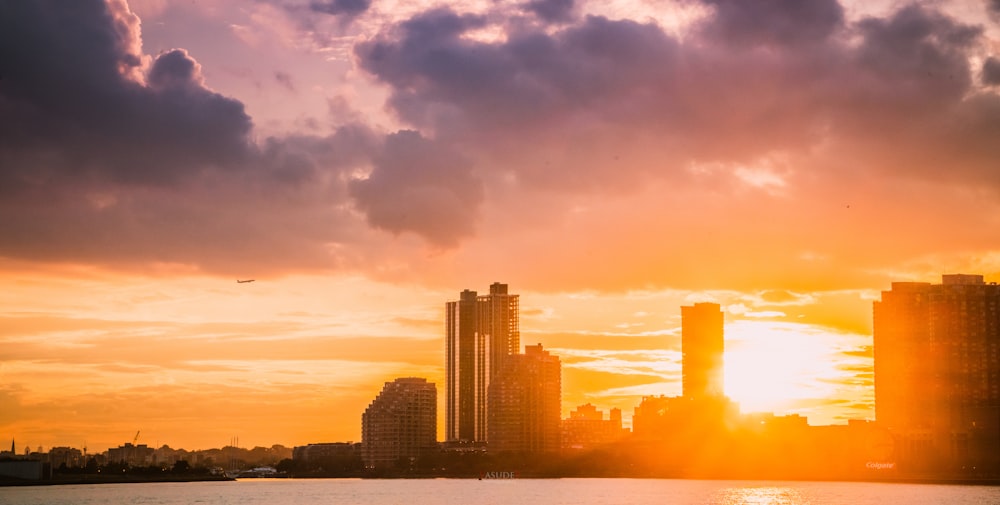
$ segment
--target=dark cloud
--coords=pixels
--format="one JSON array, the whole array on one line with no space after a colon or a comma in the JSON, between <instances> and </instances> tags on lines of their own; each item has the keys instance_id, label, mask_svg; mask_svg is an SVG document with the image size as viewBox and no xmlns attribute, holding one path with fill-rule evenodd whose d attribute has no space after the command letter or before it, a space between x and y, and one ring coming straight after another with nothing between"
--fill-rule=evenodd
<instances>
[{"instance_id":1,"label":"dark cloud","mask_svg":"<svg viewBox=\"0 0 1000 505\"><path fill-rule=\"evenodd\" d=\"M533 14L542 20L551 23L569 21L574 17L575 0L532 0L523 4L523 8L528 12Z\"/></svg>"},{"instance_id":2,"label":"dark cloud","mask_svg":"<svg viewBox=\"0 0 1000 505\"><path fill-rule=\"evenodd\" d=\"M371 0L255 0L256 2L271 5L283 11L296 26L301 34L311 39L315 46L325 48L340 48L343 43L342 39L357 18L368 12L371 6Z\"/></svg>"},{"instance_id":3,"label":"dark cloud","mask_svg":"<svg viewBox=\"0 0 1000 505\"><path fill-rule=\"evenodd\" d=\"M2 47L0 93L0 155L5 161L0 178L10 191L20 186L44 184L53 177L76 177L149 184L171 183L209 166L228 168L246 159L252 149L248 138L252 124L241 103L213 92L202 85L199 66L181 49L158 55L146 76L142 75L138 20L119 3L107 4L98 0L86 0L69 5L44 1L8 4L0 24L0 43Z\"/></svg>"},{"instance_id":4,"label":"dark cloud","mask_svg":"<svg viewBox=\"0 0 1000 505\"><path fill-rule=\"evenodd\" d=\"M4 4L0 23L0 211L14 219L0 221L0 256L180 262L213 269L233 269L232 250L249 264L288 261L297 267L356 262L342 245L371 238L368 226L393 233L414 233L443 248L473 235L488 195L515 200L521 190L545 197L545 211L587 207L582 200L596 193L633 194L653 185L664 188L664 200L722 212L738 205L723 197L748 186L733 174L775 159L788 161L765 166L796 199L811 187L817 194L861 176L871 180L943 182L975 189L1000 189L995 133L1000 127L1000 97L975 87L969 62L982 40L981 31L925 6L908 5L887 15L848 22L837 2L709 0L710 13L679 38L653 23L574 15L574 2L519 1L520 7L559 25L523 21L523 10L508 19L435 8L389 27L354 46L357 65L390 90L387 109L411 129L383 138L360 123L358 113L341 101L330 105L349 124L324 137L253 138L253 123L240 101L209 89L196 58L179 48L151 57L142 53L138 21L121 2L48 0ZM324 28L370 7L368 2L267 1ZM778 241L798 216L748 222L771 208L756 207L728 220L752 250L764 231ZM574 248L598 258L606 246L610 262L623 238ZM720 200L713 203L683 193L697 184ZM482 30L506 30L504 37L489 39L469 35ZM983 66L983 83L994 82L991 58ZM635 278L647 277L650 269L635 261ZM291 76L278 72L275 81L291 87ZM627 227L598 223L624 234ZM664 236L678 230L663 224ZM760 245L760 258L772 258Z\"/></svg>"},{"instance_id":5,"label":"dark cloud","mask_svg":"<svg viewBox=\"0 0 1000 505\"><path fill-rule=\"evenodd\" d=\"M991 56L984 61L982 67L982 83L985 85L991 86L1000 84L1000 60Z\"/></svg>"},{"instance_id":6,"label":"dark cloud","mask_svg":"<svg viewBox=\"0 0 1000 505\"><path fill-rule=\"evenodd\" d=\"M137 20L122 3L84 0L70 3L44 1L4 4L0 23L0 149L0 213L10 218L0 221L0 256L107 264L181 263L218 272L236 273L336 267L341 260L329 252L329 244L352 241L365 230L350 213L345 170L366 165L382 141L363 124L346 124L327 136L292 136L252 141L253 124L242 103L206 88L199 64L184 49L173 49L150 59L142 54Z\"/></svg>"},{"instance_id":7,"label":"dark cloud","mask_svg":"<svg viewBox=\"0 0 1000 505\"><path fill-rule=\"evenodd\" d=\"M1000 117L996 115L997 95L973 93L969 55L981 34L981 27L965 25L933 10L911 5L884 19L867 18L857 25L863 41L850 55L849 66L843 70L844 84L841 90L829 93L837 107L831 112L847 147L859 158L888 173L921 179L969 184L988 182L995 186L999 182L989 159L1000 155L1000 151L987 132L995 129Z\"/></svg>"},{"instance_id":8,"label":"dark cloud","mask_svg":"<svg viewBox=\"0 0 1000 505\"><path fill-rule=\"evenodd\" d=\"M328 0L322 1L316 0L309 3L309 7L311 11L338 16L343 16L351 18L355 17L363 13L369 9L371 4L371 0Z\"/></svg>"},{"instance_id":9,"label":"dark cloud","mask_svg":"<svg viewBox=\"0 0 1000 505\"><path fill-rule=\"evenodd\" d=\"M484 192L481 181L472 174L469 161L449 148L412 131L402 131L387 137L383 152L375 158L373 171L365 178L352 181L349 187L352 195L372 226L396 233L412 231L441 246L454 246L458 239L472 234Z\"/></svg>"},{"instance_id":10,"label":"dark cloud","mask_svg":"<svg viewBox=\"0 0 1000 505\"><path fill-rule=\"evenodd\" d=\"M393 89L388 105L404 120L447 141L473 144L479 153L503 157L508 166L518 165L529 177L547 178L566 187L605 181L593 176L595 160L611 161L615 155L598 150L600 145L618 142L618 136L598 128L611 122L631 131L621 135L629 139L646 124L679 113L680 103L651 102L647 99L675 89L677 43L654 25L590 17L553 35L540 31L528 30L512 34L506 41L495 43L475 41L463 36L466 31L483 26L485 19L440 9L421 14L355 49L361 66ZM553 154L559 166L544 167L545 158L537 152L553 146L561 151ZM574 145L573 151L561 152L569 143ZM519 158L522 154L535 158L530 162ZM621 154L628 150L628 144L620 144Z\"/></svg>"},{"instance_id":11,"label":"dark cloud","mask_svg":"<svg viewBox=\"0 0 1000 505\"><path fill-rule=\"evenodd\" d=\"M837 0L821 0L804 2L795 0L704 0L714 8L714 13L701 28L702 40L734 46L749 47L763 44L793 49L799 44L821 42L828 38L843 26L844 20L843 8Z\"/></svg>"},{"instance_id":12,"label":"dark cloud","mask_svg":"<svg viewBox=\"0 0 1000 505\"><path fill-rule=\"evenodd\" d=\"M855 164L922 177L993 177L979 168L996 158L984 142L995 119L987 108L971 108L973 101L995 102L995 95L967 99L971 86L968 56L982 31L925 7L907 6L884 18L868 18L848 26L838 2L738 1L710 1L713 11L683 43L655 25L590 16L554 32L529 27L509 33L507 39L490 43L463 36L485 20L440 9L421 14L356 47L359 65L393 90L388 105L400 118L445 142L461 144L495 165L518 173L522 182L565 189L636 184L644 171L659 177L683 177L691 164L754 162L775 152L810 154L815 146L832 143L859 151ZM963 158L974 158L960 171L940 172L941 161L967 147ZM904 144L916 147L907 151L896 148Z\"/></svg>"},{"instance_id":13,"label":"dark cloud","mask_svg":"<svg viewBox=\"0 0 1000 505\"><path fill-rule=\"evenodd\" d=\"M986 0L987 7L991 14L1000 15L1000 0Z\"/></svg>"},{"instance_id":14,"label":"dark cloud","mask_svg":"<svg viewBox=\"0 0 1000 505\"><path fill-rule=\"evenodd\" d=\"M275 81L290 91L294 93L296 89L293 78L289 73L280 71L275 71L274 74Z\"/></svg>"}]
</instances>

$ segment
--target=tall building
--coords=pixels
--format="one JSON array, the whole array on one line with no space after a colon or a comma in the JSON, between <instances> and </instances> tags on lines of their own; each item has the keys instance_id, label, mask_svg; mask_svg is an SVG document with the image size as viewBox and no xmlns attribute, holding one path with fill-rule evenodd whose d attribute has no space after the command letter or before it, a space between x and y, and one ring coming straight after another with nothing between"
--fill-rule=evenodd
<instances>
[{"instance_id":1,"label":"tall building","mask_svg":"<svg viewBox=\"0 0 1000 505\"><path fill-rule=\"evenodd\" d=\"M478 295L475 291L463 290L458 301L447 302L445 323L446 337L446 425L445 436L447 441L484 442L487 437L487 408L489 383L503 366L507 356L518 353L519 345L519 295L508 293L508 285L493 282L488 295Z\"/></svg>"},{"instance_id":2,"label":"tall building","mask_svg":"<svg viewBox=\"0 0 1000 505\"><path fill-rule=\"evenodd\" d=\"M489 451L528 453L554 452L560 450L561 366L559 358L546 351L539 345L525 346L525 353L509 355L504 365L489 386Z\"/></svg>"},{"instance_id":3,"label":"tall building","mask_svg":"<svg viewBox=\"0 0 1000 505\"><path fill-rule=\"evenodd\" d=\"M476 357L482 354L476 328L476 305L477 295L475 291L463 290L458 301L446 302L446 430L445 437L448 442L458 440L471 441L479 439L479 424L485 422L484 413L485 401L479 403L478 386L482 381Z\"/></svg>"},{"instance_id":4,"label":"tall building","mask_svg":"<svg viewBox=\"0 0 1000 505\"><path fill-rule=\"evenodd\" d=\"M874 303L874 359L876 420L896 435L898 456L914 466L943 466L1000 470L1000 286L985 283L982 275L943 275L941 284L897 282Z\"/></svg>"},{"instance_id":5,"label":"tall building","mask_svg":"<svg viewBox=\"0 0 1000 505\"><path fill-rule=\"evenodd\" d=\"M485 339L488 343L488 355L486 363L487 375L491 380L502 368L507 355L518 354L520 347L519 318L519 295L508 293L508 285L497 282L490 285L490 295L477 297L477 319L478 331L485 335Z\"/></svg>"},{"instance_id":6,"label":"tall building","mask_svg":"<svg viewBox=\"0 0 1000 505\"><path fill-rule=\"evenodd\" d=\"M724 319L720 305L713 303L697 303L692 306L681 306L682 324L682 388L684 397L700 399L720 397L724 396L724 372L723 365L724 343Z\"/></svg>"},{"instance_id":7,"label":"tall building","mask_svg":"<svg viewBox=\"0 0 1000 505\"><path fill-rule=\"evenodd\" d=\"M422 378L398 378L392 382L386 382L383 389L362 415L362 460L367 468L394 468L407 460L411 462L425 452L436 450L437 395L435 385Z\"/></svg>"}]
</instances>

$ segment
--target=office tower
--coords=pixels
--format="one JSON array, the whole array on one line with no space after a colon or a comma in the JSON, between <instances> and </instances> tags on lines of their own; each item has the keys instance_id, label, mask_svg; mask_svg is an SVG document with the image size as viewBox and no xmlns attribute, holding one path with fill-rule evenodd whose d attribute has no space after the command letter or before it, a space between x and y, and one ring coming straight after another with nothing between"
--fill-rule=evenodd
<instances>
[{"instance_id":1,"label":"office tower","mask_svg":"<svg viewBox=\"0 0 1000 505\"><path fill-rule=\"evenodd\" d=\"M446 441L485 442L487 437L487 394L490 381L502 367L507 356L518 352L519 344L519 295L508 294L508 285L499 283L492 283L489 295L478 295L475 291L465 290L461 293L459 301L446 302Z\"/></svg>"},{"instance_id":2,"label":"office tower","mask_svg":"<svg viewBox=\"0 0 1000 505\"><path fill-rule=\"evenodd\" d=\"M684 397L698 399L724 397L724 372L723 365L724 343L724 318L719 304L711 303L697 303L692 306L682 306L682 388Z\"/></svg>"},{"instance_id":3,"label":"office tower","mask_svg":"<svg viewBox=\"0 0 1000 505\"><path fill-rule=\"evenodd\" d=\"M874 367L876 420L896 435L898 454L917 466L959 466L997 469L1000 456L1000 323L1000 288L994 283L986 284L981 275L959 275L943 275L941 284L897 282L874 303Z\"/></svg>"},{"instance_id":4,"label":"office tower","mask_svg":"<svg viewBox=\"0 0 1000 505\"><path fill-rule=\"evenodd\" d=\"M426 451L436 450L437 395L435 385L422 378L397 378L394 382L386 382L383 389L362 415L362 459L366 468L386 468L397 467L401 462L409 464Z\"/></svg>"},{"instance_id":5,"label":"office tower","mask_svg":"<svg viewBox=\"0 0 1000 505\"><path fill-rule=\"evenodd\" d=\"M489 386L489 451L528 453L552 452L560 450L561 367L559 358L546 351L539 345L525 347L525 353L509 355L504 365Z\"/></svg>"}]
</instances>

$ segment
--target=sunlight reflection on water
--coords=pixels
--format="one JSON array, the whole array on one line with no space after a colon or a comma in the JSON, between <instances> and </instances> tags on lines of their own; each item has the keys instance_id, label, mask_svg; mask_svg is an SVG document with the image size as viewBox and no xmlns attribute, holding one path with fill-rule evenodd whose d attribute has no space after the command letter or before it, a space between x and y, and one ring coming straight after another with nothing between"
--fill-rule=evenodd
<instances>
[{"instance_id":1,"label":"sunlight reflection on water","mask_svg":"<svg viewBox=\"0 0 1000 505\"><path fill-rule=\"evenodd\" d=\"M712 502L721 505L803 505L811 503L798 490L787 487L735 487L721 490Z\"/></svg>"},{"instance_id":2,"label":"sunlight reflection on water","mask_svg":"<svg viewBox=\"0 0 1000 505\"><path fill-rule=\"evenodd\" d=\"M502 480L448 479L379 480L373 479L250 479L233 482L83 485L0 488L0 505L192 505L325 505L335 503L385 505L439 504L498 505L525 503L552 505L885 505L900 503L911 505L994 505L1000 503L1000 487L836 482L782 482L649 479L516 479Z\"/></svg>"}]
</instances>

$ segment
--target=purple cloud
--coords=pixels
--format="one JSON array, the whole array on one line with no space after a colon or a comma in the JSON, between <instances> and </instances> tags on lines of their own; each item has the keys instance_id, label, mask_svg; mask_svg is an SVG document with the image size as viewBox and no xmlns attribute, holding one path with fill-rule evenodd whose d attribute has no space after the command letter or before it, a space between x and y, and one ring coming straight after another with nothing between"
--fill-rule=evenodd
<instances>
[{"instance_id":1,"label":"purple cloud","mask_svg":"<svg viewBox=\"0 0 1000 505\"><path fill-rule=\"evenodd\" d=\"M373 171L365 178L351 181L349 189L359 208L366 214L367 220L372 226L395 233L412 231L440 246L448 247L456 245L458 239L473 234L478 209L484 195L482 182L472 174L470 162L447 146L425 138L413 131L401 131L387 137L383 151L375 158Z\"/></svg>"}]
</instances>

